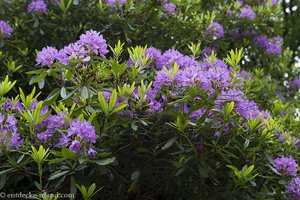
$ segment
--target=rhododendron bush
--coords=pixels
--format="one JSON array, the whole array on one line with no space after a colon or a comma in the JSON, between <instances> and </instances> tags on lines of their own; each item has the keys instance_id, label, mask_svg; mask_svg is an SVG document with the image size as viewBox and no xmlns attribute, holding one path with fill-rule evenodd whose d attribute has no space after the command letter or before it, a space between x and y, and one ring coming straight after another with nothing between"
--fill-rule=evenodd
<instances>
[{"instance_id":1,"label":"rhododendron bush","mask_svg":"<svg viewBox=\"0 0 300 200\"><path fill-rule=\"evenodd\" d=\"M60 199L55 194L72 194L69 199L300 199L300 182L298 168L299 127L298 91L300 87L297 65L293 64L294 52L285 44L283 14L280 2L275 0L235 1L222 1L104 0L94 1L72 0L1 0L0 9L0 127L0 190L6 193L27 193L40 194L40 199Z\"/></svg>"}]
</instances>

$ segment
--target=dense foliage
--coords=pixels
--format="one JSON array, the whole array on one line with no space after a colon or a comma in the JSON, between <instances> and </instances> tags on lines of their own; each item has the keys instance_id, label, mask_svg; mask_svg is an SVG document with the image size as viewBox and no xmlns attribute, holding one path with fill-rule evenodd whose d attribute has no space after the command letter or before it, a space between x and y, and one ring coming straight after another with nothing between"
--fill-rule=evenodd
<instances>
[{"instance_id":1,"label":"dense foliage","mask_svg":"<svg viewBox=\"0 0 300 200\"><path fill-rule=\"evenodd\" d=\"M299 95L300 81L297 77L299 71L293 60L296 51L285 34L288 26L285 22L284 7L275 0L234 1L178 0L170 1L156 0L101 0L97 1L69 0L0 0L0 78L2 82L0 86L0 189L8 194L17 192L43 194L74 194L74 199L287 199L300 199L300 180L298 176L300 116L298 99ZM40 199L54 199L59 197L44 196Z\"/></svg>"}]
</instances>

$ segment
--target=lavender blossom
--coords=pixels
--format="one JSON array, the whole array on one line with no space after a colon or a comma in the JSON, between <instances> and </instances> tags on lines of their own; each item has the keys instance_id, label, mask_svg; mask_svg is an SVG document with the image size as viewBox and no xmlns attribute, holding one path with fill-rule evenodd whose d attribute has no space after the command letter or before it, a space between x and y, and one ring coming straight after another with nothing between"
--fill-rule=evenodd
<instances>
[{"instance_id":1,"label":"lavender blossom","mask_svg":"<svg viewBox=\"0 0 300 200\"><path fill-rule=\"evenodd\" d=\"M117 6L118 4L119 7L118 8L122 8L126 3L126 0L106 0L106 4L107 3L109 7L113 8L117 8Z\"/></svg>"},{"instance_id":2,"label":"lavender blossom","mask_svg":"<svg viewBox=\"0 0 300 200\"><path fill-rule=\"evenodd\" d=\"M268 48L267 46L266 52L271 55L281 55L282 51L282 49L281 45L283 41L282 37L278 36L273 38L272 38L270 42L269 43Z\"/></svg>"},{"instance_id":3,"label":"lavender blossom","mask_svg":"<svg viewBox=\"0 0 300 200\"><path fill-rule=\"evenodd\" d=\"M300 178L298 177L293 178L290 182L289 182L287 186L286 191L290 196L291 194L291 197L296 199L300 199Z\"/></svg>"},{"instance_id":4,"label":"lavender blossom","mask_svg":"<svg viewBox=\"0 0 300 200\"><path fill-rule=\"evenodd\" d=\"M80 36L80 41L79 39L78 44L82 45L88 48L88 50L89 50L97 55L99 55L104 58L105 58L105 56L108 52L108 46L105 39L103 37L100 33L100 32L95 31L91 30Z\"/></svg>"},{"instance_id":5,"label":"lavender blossom","mask_svg":"<svg viewBox=\"0 0 300 200\"><path fill-rule=\"evenodd\" d=\"M0 37L7 38L11 37L11 36L13 32L13 30L10 25L6 22L2 20L0 22Z\"/></svg>"},{"instance_id":6,"label":"lavender blossom","mask_svg":"<svg viewBox=\"0 0 300 200\"><path fill-rule=\"evenodd\" d=\"M247 6L243 8L242 8L241 12L237 15L238 17L244 19L253 20L256 16L255 12L253 11L251 7Z\"/></svg>"},{"instance_id":7,"label":"lavender blossom","mask_svg":"<svg viewBox=\"0 0 300 200\"><path fill-rule=\"evenodd\" d=\"M1 146L7 145L7 142L11 142L8 144L11 148L15 149L19 149L23 142L23 140L18 132L17 122L13 115L2 115L0 112L0 142Z\"/></svg>"},{"instance_id":8,"label":"lavender blossom","mask_svg":"<svg viewBox=\"0 0 300 200\"><path fill-rule=\"evenodd\" d=\"M222 25L216 22L213 22L213 23L209 25L209 27L205 30L204 35L206 36L210 36L218 38L220 38L224 37L224 30Z\"/></svg>"},{"instance_id":9,"label":"lavender blossom","mask_svg":"<svg viewBox=\"0 0 300 200\"><path fill-rule=\"evenodd\" d=\"M68 137L73 136L73 135L79 137L88 142L93 144L96 143L96 138L97 140L98 136L96 133L94 126L89 122L85 121L83 122L79 120L74 120L71 124L69 130L68 128L67 133Z\"/></svg>"},{"instance_id":10,"label":"lavender blossom","mask_svg":"<svg viewBox=\"0 0 300 200\"><path fill-rule=\"evenodd\" d=\"M79 141L75 140L73 141L72 142L69 148L69 149L75 153L77 153L81 147L81 143Z\"/></svg>"},{"instance_id":11,"label":"lavender blossom","mask_svg":"<svg viewBox=\"0 0 300 200\"><path fill-rule=\"evenodd\" d=\"M72 43L64 47L63 49L59 50L57 57L57 60L61 63L67 66L72 58L76 59L80 59L86 57L88 53L88 51L82 45L77 42L73 43Z\"/></svg>"},{"instance_id":12,"label":"lavender blossom","mask_svg":"<svg viewBox=\"0 0 300 200\"><path fill-rule=\"evenodd\" d=\"M300 89L300 79L298 78L296 79L295 79L292 81L291 81L290 85L291 87L296 89Z\"/></svg>"},{"instance_id":13,"label":"lavender blossom","mask_svg":"<svg viewBox=\"0 0 300 200\"><path fill-rule=\"evenodd\" d=\"M268 48L269 43L268 42L268 38L264 35L260 35L256 36L253 40L254 44L260 48L264 49Z\"/></svg>"},{"instance_id":14,"label":"lavender blossom","mask_svg":"<svg viewBox=\"0 0 300 200\"><path fill-rule=\"evenodd\" d=\"M297 172L297 169L298 165L294 159L290 156L291 157L286 157L283 156L276 158L274 161L275 168L283 175L291 176L295 176Z\"/></svg>"},{"instance_id":15,"label":"lavender blossom","mask_svg":"<svg viewBox=\"0 0 300 200\"><path fill-rule=\"evenodd\" d=\"M173 14L176 13L176 5L172 3L165 3L164 5L163 3L164 10L169 13Z\"/></svg>"},{"instance_id":16,"label":"lavender blossom","mask_svg":"<svg viewBox=\"0 0 300 200\"><path fill-rule=\"evenodd\" d=\"M94 157L96 156L97 152L98 151L95 151L91 146L87 152L87 156Z\"/></svg>"},{"instance_id":17,"label":"lavender blossom","mask_svg":"<svg viewBox=\"0 0 300 200\"><path fill-rule=\"evenodd\" d=\"M28 12L31 13L39 13L43 14L47 12L47 7L45 2L43 1L45 0L32 0L30 4L28 6Z\"/></svg>"},{"instance_id":18,"label":"lavender blossom","mask_svg":"<svg viewBox=\"0 0 300 200\"><path fill-rule=\"evenodd\" d=\"M58 55L58 50L56 48L52 47L44 47L37 55L37 56L36 60L37 64L50 67L54 62L57 59Z\"/></svg>"}]
</instances>

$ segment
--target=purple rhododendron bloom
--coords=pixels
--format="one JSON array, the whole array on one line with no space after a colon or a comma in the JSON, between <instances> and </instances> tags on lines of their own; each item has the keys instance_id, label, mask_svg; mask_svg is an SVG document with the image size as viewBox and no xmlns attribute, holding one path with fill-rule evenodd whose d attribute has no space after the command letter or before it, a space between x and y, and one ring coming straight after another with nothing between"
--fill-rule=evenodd
<instances>
[{"instance_id":1,"label":"purple rhododendron bloom","mask_svg":"<svg viewBox=\"0 0 300 200\"><path fill-rule=\"evenodd\" d=\"M81 147L81 143L79 141L75 140L73 141L72 142L69 148L69 149L75 153L77 153Z\"/></svg>"},{"instance_id":2,"label":"purple rhododendron bloom","mask_svg":"<svg viewBox=\"0 0 300 200\"><path fill-rule=\"evenodd\" d=\"M164 5L163 3L164 10L168 12L169 13L176 13L176 5L172 3L165 3Z\"/></svg>"},{"instance_id":3,"label":"purple rhododendron bloom","mask_svg":"<svg viewBox=\"0 0 300 200\"><path fill-rule=\"evenodd\" d=\"M268 48L267 46L266 52L271 55L281 55L282 51L282 49L281 45L283 41L282 37L278 36L277 36L273 38L272 38L270 42L269 43Z\"/></svg>"},{"instance_id":4,"label":"purple rhododendron bloom","mask_svg":"<svg viewBox=\"0 0 300 200\"><path fill-rule=\"evenodd\" d=\"M23 111L24 109L24 107L20 101L15 102L14 106L13 103L11 99L9 99L3 104L3 108L4 110L8 110L10 109L16 111Z\"/></svg>"},{"instance_id":5,"label":"purple rhododendron bloom","mask_svg":"<svg viewBox=\"0 0 300 200\"><path fill-rule=\"evenodd\" d=\"M251 7L247 6L247 7L242 8L241 12L237 15L239 18L247 19L249 20L253 20L256 16L255 12L253 11Z\"/></svg>"},{"instance_id":6,"label":"purple rhododendron bloom","mask_svg":"<svg viewBox=\"0 0 300 200\"><path fill-rule=\"evenodd\" d=\"M89 150L87 152L87 156L94 157L96 156L97 152L98 151L96 151L91 147L89 147Z\"/></svg>"},{"instance_id":7,"label":"purple rhododendron bloom","mask_svg":"<svg viewBox=\"0 0 300 200\"><path fill-rule=\"evenodd\" d=\"M13 31L13 30L10 25L6 22L2 20L0 22L0 37L7 38L8 38L12 35Z\"/></svg>"},{"instance_id":8,"label":"purple rhododendron bloom","mask_svg":"<svg viewBox=\"0 0 300 200\"><path fill-rule=\"evenodd\" d=\"M172 66L171 65L172 63L176 63L179 67L183 67L190 66L198 65L198 62L194 59L188 56L186 56L182 54L178 51L173 49L170 49L166 51L156 60L156 64L159 69L162 69L164 66L168 68Z\"/></svg>"},{"instance_id":9,"label":"purple rhododendron bloom","mask_svg":"<svg viewBox=\"0 0 300 200\"><path fill-rule=\"evenodd\" d=\"M293 79L295 80L291 81L290 86L297 89L300 89L300 79Z\"/></svg>"},{"instance_id":10,"label":"purple rhododendron bloom","mask_svg":"<svg viewBox=\"0 0 300 200\"><path fill-rule=\"evenodd\" d=\"M96 133L94 126L89 122L85 121L83 122L79 120L74 120L71 124L69 129L67 131L68 138L69 137L74 135L81 138L86 141L90 143L96 143L96 138L97 140L98 136Z\"/></svg>"},{"instance_id":11,"label":"purple rhododendron bloom","mask_svg":"<svg viewBox=\"0 0 300 200\"><path fill-rule=\"evenodd\" d=\"M270 0L271 5L272 6L274 6L278 4L279 0ZM265 3L266 5L269 0L265 0Z\"/></svg>"},{"instance_id":12,"label":"purple rhododendron bloom","mask_svg":"<svg viewBox=\"0 0 300 200\"><path fill-rule=\"evenodd\" d=\"M160 59L161 55L161 51L153 47L149 47L151 48L147 48L145 52L145 56L149 56L149 59L156 61L156 60Z\"/></svg>"},{"instance_id":13,"label":"purple rhododendron bloom","mask_svg":"<svg viewBox=\"0 0 300 200\"><path fill-rule=\"evenodd\" d=\"M57 59L58 55L58 50L56 48L52 47L45 47L41 50L43 51L38 52L36 60L37 64L50 67L54 62Z\"/></svg>"},{"instance_id":14,"label":"purple rhododendron bloom","mask_svg":"<svg viewBox=\"0 0 300 200\"><path fill-rule=\"evenodd\" d=\"M267 48L269 44L268 42L268 38L266 36L262 35L260 35L256 36L253 40L254 44L260 48L266 49Z\"/></svg>"},{"instance_id":15,"label":"purple rhododendron bloom","mask_svg":"<svg viewBox=\"0 0 300 200\"><path fill-rule=\"evenodd\" d=\"M45 0L32 0L30 4L28 6L28 12L33 13L41 13L43 14L47 12L47 7L45 2L43 1Z\"/></svg>"},{"instance_id":16,"label":"purple rhododendron bloom","mask_svg":"<svg viewBox=\"0 0 300 200\"><path fill-rule=\"evenodd\" d=\"M286 157L283 156L276 158L274 161L275 168L282 174L284 175L295 176L297 172L297 169L298 165L294 159L290 156L291 157Z\"/></svg>"},{"instance_id":17,"label":"purple rhododendron bloom","mask_svg":"<svg viewBox=\"0 0 300 200\"><path fill-rule=\"evenodd\" d=\"M207 29L205 30L204 35L206 36L210 36L218 38L224 37L224 30L222 25L216 22L213 22L213 23L209 25Z\"/></svg>"},{"instance_id":18,"label":"purple rhododendron bloom","mask_svg":"<svg viewBox=\"0 0 300 200\"><path fill-rule=\"evenodd\" d=\"M17 149L22 145L23 141L20 134L18 133L17 120L11 115L2 115L0 112L0 144L5 145L7 141L11 141L10 142L9 146L12 148Z\"/></svg>"},{"instance_id":19,"label":"purple rhododendron bloom","mask_svg":"<svg viewBox=\"0 0 300 200\"><path fill-rule=\"evenodd\" d=\"M288 184L286 190L287 193L291 195L291 197L296 199L300 199L300 178L298 177L296 177L292 179Z\"/></svg>"},{"instance_id":20,"label":"purple rhododendron bloom","mask_svg":"<svg viewBox=\"0 0 300 200\"><path fill-rule=\"evenodd\" d=\"M203 59L205 59L207 55L209 57L212 53L213 51L216 55L216 51L217 52L215 47L206 47L202 50L201 57Z\"/></svg>"},{"instance_id":21,"label":"purple rhododendron bloom","mask_svg":"<svg viewBox=\"0 0 300 200\"><path fill-rule=\"evenodd\" d=\"M107 3L109 7L113 8L117 8L116 7L118 3L120 8L124 5L126 4L126 0L106 0L106 4Z\"/></svg>"},{"instance_id":22,"label":"purple rhododendron bloom","mask_svg":"<svg viewBox=\"0 0 300 200\"><path fill-rule=\"evenodd\" d=\"M72 43L66 46L62 49L59 52L57 56L58 61L63 64L67 66L72 58L76 59L85 58L83 57L87 56L88 52L82 45L77 42L73 43Z\"/></svg>"},{"instance_id":23,"label":"purple rhododendron bloom","mask_svg":"<svg viewBox=\"0 0 300 200\"><path fill-rule=\"evenodd\" d=\"M104 58L105 58L105 56L108 52L108 46L105 39L104 40L103 35L99 34L101 33L96 31L90 30L80 36L80 41L79 39L78 44L82 45L88 48L88 50L89 50L97 55L99 55Z\"/></svg>"}]
</instances>

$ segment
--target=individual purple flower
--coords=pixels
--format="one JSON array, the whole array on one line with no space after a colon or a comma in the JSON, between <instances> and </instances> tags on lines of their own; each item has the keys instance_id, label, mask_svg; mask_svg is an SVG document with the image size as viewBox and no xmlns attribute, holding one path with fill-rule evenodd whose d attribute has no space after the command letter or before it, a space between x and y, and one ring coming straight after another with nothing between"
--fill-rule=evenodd
<instances>
[{"instance_id":1,"label":"individual purple flower","mask_svg":"<svg viewBox=\"0 0 300 200\"><path fill-rule=\"evenodd\" d=\"M101 33L96 31L90 30L80 36L80 41L79 39L78 44L85 46L89 51L94 53L101 56L101 57L105 58L105 56L108 52L108 46L105 39L104 40L103 35L99 34Z\"/></svg>"},{"instance_id":2,"label":"individual purple flower","mask_svg":"<svg viewBox=\"0 0 300 200\"><path fill-rule=\"evenodd\" d=\"M291 197L296 199L300 199L300 178L298 177L293 178L290 182L289 182L287 186L286 191L290 196L291 194Z\"/></svg>"},{"instance_id":3,"label":"individual purple flower","mask_svg":"<svg viewBox=\"0 0 300 200\"><path fill-rule=\"evenodd\" d=\"M87 156L94 157L97 155L97 151L96 151L91 147L89 147L89 150L87 152Z\"/></svg>"},{"instance_id":4,"label":"individual purple flower","mask_svg":"<svg viewBox=\"0 0 300 200\"><path fill-rule=\"evenodd\" d=\"M216 138L219 138L220 136L220 132L218 131L217 130L214 134L215 139Z\"/></svg>"},{"instance_id":5,"label":"individual purple flower","mask_svg":"<svg viewBox=\"0 0 300 200\"><path fill-rule=\"evenodd\" d=\"M254 44L260 48L265 49L267 48L269 44L268 42L268 38L264 35L260 35L256 36L253 40Z\"/></svg>"},{"instance_id":6,"label":"individual purple flower","mask_svg":"<svg viewBox=\"0 0 300 200\"><path fill-rule=\"evenodd\" d=\"M253 20L256 16L255 12L253 11L251 7L247 6L243 8L242 8L241 12L237 15L238 17L244 19Z\"/></svg>"},{"instance_id":7,"label":"individual purple flower","mask_svg":"<svg viewBox=\"0 0 300 200\"><path fill-rule=\"evenodd\" d=\"M118 7L117 6L118 4L119 8L121 8L126 4L126 0L106 0L106 4L107 3L109 7L114 8Z\"/></svg>"},{"instance_id":8,"label":"individual purple flower","mask_svg":"<svg viewBox=\"0 0 300 200\"><path fill-rule=\"evenodd\" d=\"M297 172L297 169L298 165L294 159L290 156L291 157L286 157L283 156L276 158L274 161L275 168L283 175L291 176L295 176Z\"/></svg>"},{"instance_id":9,"label":"individual purple flower","mask_svg":"<svg viewBox=\"0 0 300 200\"><path fill-rule=\"evenodd\" d=\"M45 2L43 1L45 0L32 0L30 4L28 6L28 12L31 13L41 13L43 14L47 12L47 7Z\"/></svg>"},{"instance_id":10,"label":"individual purple flower","mask_svg":"<svg viewBox=\"0 0 300 200\"><path fill-rule=\"evenodd\" d=\"M75 135L75 136L79 137L88 142L93 144L96 143L96 138L97 140L98 136L96 133L94 126L89 122L85 121L83 122L79 120L74 120L71 124L69 130L68 128L67 133L68 137Z\"/></svg>"},{"instance_id":11,"label":"individual purple flower","mask_svg":"<svg viewBox=\"0 0 300 200\"><path fill-rule=\"evenodd\" d=\"M298 78L296 79L295 79L292 81L291 81L290 85L291 87L296 89L300 89L300 79Z\"/></svg>"},{"instance_id":12,"label":"individual purple flower","mask_svg":"<svg viewBox=\"0 0 300 200\"><path fill-rule=\"evenodd\" d=\"M58 50L56 48L52 47L45 47L41 50L43 51L38 52L36 60L37 64L50 67L54 62L57 59L58 55Z\"/></svg>"},{"instance_id":13,"label":"individual purple flower","mask_svg":"<svg viewBox=\"0 0 300 200\"><path fill-rule=\"evenodd\" d=\"M71 140L66 134L62 133L61 134L61 138L60 136L58 146L63 147L67 146Z\"/></svg>"},{"instance_id":14,"label":"individual purple flower","mask_svg":"<svg viewBox=\"0 0 300 200\"><path fill-rule=\"evenodd\" d=\"M209 25L207 29L205 30L204 35L206 36L210 36L218 38L220 38L224 37L224 30L222 25L216 22L213 22L213 23Z\"/></svg>"},{"instance_id":15,"label":"individual purple flower","mask_svg":"<svg viewBox=\"0 0 300 200\"><path fill-rule=\"evenodd\" d=\"M81 143L79 141L75 140L73 141L72 142L69 148L69 149L75 153L77 153L81 147Z\"/></svg>"},{"instance_id":16,"label":"individual purple flower","mask_svg":"<svg viewBox=\"0 0 300 200\"><path fill-rule=\"evenodd\" d=\"M172 3L165 3L164 5L163 3L164 10L168 12L168 13L172 13L172 14L176 13L176 5Z\"/></svg>"},{"instance_id":17,"label":"individual purple flower","mask_svg":"<svg viewBox=\"0 0 300 200\"><path fill-rule=\"evenodd\" d=\"M11 36L13 32L13 30L10 25L6 22L2 20L0 22L0 37L7 38L11 37Z\"/></svg>"},{"instance_id":18,"label":"individual purple flower","mask_svg":"<svg viewBox=\"0 0 300 200\"><path fill-rule=\"evenodd\" d=\"M268 48L267 46L266 52L271 55L281 55L282 51L282 49L281 45L283 41L283 38L279 36L275 36L277 37L273 37L269 43Z\"/></svg>"}]
</instances>

